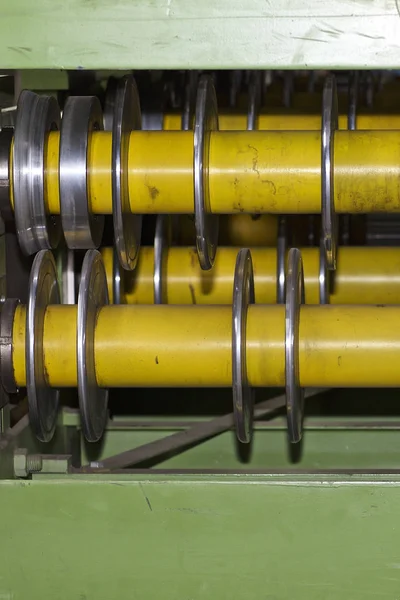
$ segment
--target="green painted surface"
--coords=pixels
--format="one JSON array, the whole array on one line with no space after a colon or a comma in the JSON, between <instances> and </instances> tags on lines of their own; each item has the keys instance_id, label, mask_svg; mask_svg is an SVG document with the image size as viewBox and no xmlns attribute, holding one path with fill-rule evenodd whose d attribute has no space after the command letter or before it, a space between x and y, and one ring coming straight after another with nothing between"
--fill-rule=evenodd
<instances>
[{"instance_id":1,"label":"green painted surface","mask_svg":"<svg viewBox=\"0 0 400 600\"><path fill-rule=\"evenodd\" d=\"M110 480L77 481L68 479L0 484L0 597L16 600L36 599L67 600L105 600L124 598L187 600L244 598L248 600L273 599L341 600L345 598L360 600L371 597L397 599L400 591L400 498L399 478L389 482L381 478L346 479L339 482L334 479L246 477L238 478L177 478L173 481L155 477L151 481L117 478Z\"/></svg>"},{"instance_id":2,"label":"green painted surface","mask_svg":"<svg viewBox=\"0 0 400 600\"><path fill-rule=\"evenodd\" d=\"M398 68L399 62L400 14L396 0L334 0L330 2L318 0L253 0L249 2L241 0L97 0L36 0L33 7L31 0L16 0L2 4L0 27L1 46L0 69L58 69L211 68Z\"/></svg>"}]
</instances>

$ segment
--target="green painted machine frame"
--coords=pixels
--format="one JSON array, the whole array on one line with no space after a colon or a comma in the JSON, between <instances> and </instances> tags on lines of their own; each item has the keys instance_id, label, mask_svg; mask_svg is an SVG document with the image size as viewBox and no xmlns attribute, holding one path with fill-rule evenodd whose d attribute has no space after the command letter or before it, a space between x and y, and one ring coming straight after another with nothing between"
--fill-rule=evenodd
<instances>
[{"instance_id":1,"label":"green painted machine frame","mask_svg":"<svg viewBox=\"0 0 400 600\"><path fill-rule=\"evenodd\" d=\"M55 440L43 447L32 437L27 416L9 428L10 407L1 411L0 460L0 600L52 599L103 600L121 598L198 600L216 598L335 600L377 598L400 599L400 417L314 417L307 420L303 446L295 456L287 443L285 424L281 417L257 423L250 463L242 463L236 452L232 430L216 436L152 467L102 473L102 459L180 431L201 419L118 417L109 422L104 442L89 449L82 440L77 412L63 409ZM16 91L22 87L45 91L68 88L67 70L182 69L397 69L400 65L400 12L398 0L267 0L68 0L16 0L2 3L0 25L1 52L0 70L16 74ZM0 284L5 284L5 266L0 259ZM78 471L77 464L90 465L88 471Z\"/></svg>"},{"instance_id":2,"label":"green painted machine frame","mask_svg":"<svg viewBox=\"0 0 400 600\"><path fill-rule=\"evenodd\" d=\"M14 600L44 598L107 600L114 598L211 598L282 599L286 598L331 599L399 598L400 582L400 519L399 418L308 418L301 457L293 458L288 447L285 422L281 417L257 423L251 464L242 464L235 454L234 433L229 431L151 468L112 473L80 473L71 466L73 462L89 463L95 454L98 466L105 457L161 438L191 426L200 419L119 417L109 422L103 443L89 450L82 440L77 410L63 409L56 437L50 447L37 443L31 433L27 416L1 437L1 471L11 478L0 481L0 597ZM14 469L21 469L21 444L37 469L29 478L11 479Z\"/></svg>"},{"instance_id":3,"label":"green painted machine frame","mask_svg":"<svg viewBox=\"0 0 400 600\"><path fill-rule=\"evenodd\" d=\"M400 13L398 0L333 0L329 2L318 0L201 0L67 0L36 0L33 10L31 0L16 0L7 3L3 0L0 24L1 54L0 69L212 69L217 68L258 69L351 68L364 69L399 68Z\"/></svg>"},{"instance_id":4,"label":"green painted machine frame","mask_svg":"<svg viewBox=\"0 0 400 600\"><path fill-rule=\"evenodd\" d=\"M248 475L240 478L233 476L167 476L121 475L115 477L94 477L90 480L76 478L39 478L16 485L0 484L2 559L0 597L10 599L35 598L104 600L124 598L206 599L210 598L283 599L290 598L314 600L348 598L360 600L371 597L397 599L399 592L399 476L346 476L338 477Z\"/></svg>"}]
</instances>

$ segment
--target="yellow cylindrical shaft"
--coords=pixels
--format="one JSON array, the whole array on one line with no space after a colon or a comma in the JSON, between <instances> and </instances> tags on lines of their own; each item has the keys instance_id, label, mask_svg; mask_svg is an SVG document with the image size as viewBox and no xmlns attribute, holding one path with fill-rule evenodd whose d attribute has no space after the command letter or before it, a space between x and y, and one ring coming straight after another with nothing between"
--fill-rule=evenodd
<instances>
[{"instance_id":1,"label":"yellow cylindrical shaft","mask_svg":"<svg viewBox=\"0 0 400 600\"><path fill-rule=\"evenodd\" d=\"M276 112L261 112L258 117L256 129L270 131L284 130L288 131L294 130L308 131L321 129L321 113L307 114L297 114L283 110ZM356 117L356 128L359 130L391 130L400 129L400 114L361 114ZM228 130L233 131L240 130L242 131L247 129L247 114L244 112L240 113L228 112L219 112L219 129L222 131ZM182 115L178 113L168 113L164 115L163 124L163 129L172 131L181 129L182 123ZM348 130L348 116L343 114L339 116L339 129Z\"/></svg>"},{"instance_id":2,"label":"yellow cylindrical shaft","mask_svg":"<svg viewBox=\"0 0 400 600\"><path fill-rule=\"evenodd\" d=\"M400 304L400 248L356 247L339 247L338 254L337 270L331 274L332 286L330 297L330 304ZM209 271L203 271L200 267L195 247L171 247L164 252L163 288L165 303L172 304L232 304L233 279L236 259L239 248L231 247L219 247L213 269ZM152 304L154 300L153 283L154 255L152 247L142 247L135 272L121 271L122 283L122 303L131 304ZM256 302L260 304L271 304L276 302L277 251L273 248L251 248L254 273ZM319 248L302 248L302 253L305 281L305 298L307 304L319 304ZM107 275L110 298L112 298L112 283L114 254L112 248L102 248L102 253Z\"/></svg>"},{"instance_id":3,"label":"yellow cylindrical shaft","mask_svg":"<svg viewBox=\"0 0 400 600\"><path fill-rule=\"evenodd\" d=\"M230 386L232 382L231 345L232 309L228 306L108 306L101 309L98 314L95 335L95 360L97 380L102 387L158 387L162 386L187 387ZM396 324L400 322L400 307L354 306L302 306L300 311L299 350L300 384L304 386L351 387L400 387L400 333ZM285 379L285 310L283 306L253 305L248 308L246 342L248 380L253 387L283 386ZM45 317L43 342L45 371L50 385L56 387L76 386L76 306L48 306ZM17 307L13 331L13 361L16 381L19 386L25 385L25 307Z\"/></svg>"},{"instance_id":4,"label":"yellow cylindrical shaft","mask_svg":"<svg viewBox=\"0 0 400 600\"><path fill-rule=\"evenodd\" d=\"M243 213L319 213L321 209L321 135L319 131L292 131L270 132L256 131L230 132L213 132L210 137L209 168L210 211L222 214ZM339 131L335 133L334 152L334 175L335 209L339 213L400 212L400 131ZM131 133L129 152L129 192L131 212L141 214L151 213L190 214L194 212L193 181L193 131L143 131ZM112 214L111 174L111 149L112 135L108 132L94 132L91 136L88 175L88 190L91 209L95 214ZM49 211L54 214L60 213L58 174L59 146L59 132L52 132L48 137L45 181L46 201Z\"/></svg>"}]
</instances>

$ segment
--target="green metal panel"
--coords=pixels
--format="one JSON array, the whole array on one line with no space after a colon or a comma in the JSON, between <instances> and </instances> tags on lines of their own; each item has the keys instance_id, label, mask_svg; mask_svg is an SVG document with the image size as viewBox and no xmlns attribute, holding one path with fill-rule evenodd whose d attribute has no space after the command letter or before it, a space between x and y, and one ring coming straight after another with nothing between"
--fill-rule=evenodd
<instances>
[{"instance_id":1,"label":"green metal panel","mask_svg":"<svg viewBox=\"0 0 400 600\"><path fill-rule=\"evenodd\" d=\"M67 600L105 600L124 598L187 600L244 598L248 600L273 599L320 600L363 600L370 597L397 599L400 587L400 528L399 477L340 478L248 477L167 478L154 476L151 480L121 477L76 481L66 478L0 484L0 597L16 600L36 599Z\"/></svg>"},{"instance_id":2,"label":"green metal panel","mask_svg":"<svg viewBox=\"0 0 400 600\"><path fill-rule=\"evenodd\" d=\"M230 68L395 68L399 66L400 13L396 0L268 0L201 0L35 0L16 0L2 4L0 27L2 46L0 69L35 69Z\"/></svg>"}]
</instances>

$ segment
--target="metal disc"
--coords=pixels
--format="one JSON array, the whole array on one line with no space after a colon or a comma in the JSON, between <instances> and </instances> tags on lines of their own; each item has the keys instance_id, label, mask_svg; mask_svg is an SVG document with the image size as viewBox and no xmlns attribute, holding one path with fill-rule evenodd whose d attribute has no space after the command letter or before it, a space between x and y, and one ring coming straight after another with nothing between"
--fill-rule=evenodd
<instances>
[{"instance_id":1,"label":"metal disc","mask_svg":"<svg viewBox=\"0 0 400 600\"><path fill-rule=\"evenodd\" d=\"M16 227L19 243L23 252L28 255L35 253L37 250L36 242L32 229L30 205L32 192L31 171L30 167L31 155L30 134L31 116L34 112L39 96L31 91L23 90L18 98L16 118L14 134L13 155L13 182L14 210Z\"/></svg>"},{"instance_id":2,"label":"metal disc","mask_svg":"<svg viewBox=\"0 0 400 600\"><path fill-rule=\"evenodd\" d=\"M323 240L323 244L326 255L327 267L330 270L336 270L337 236L337 216L335 211L334 200L334 133L338 128L338 105L336 83L334 75L329 75L326 79L323 92L323 102L322 115L321 156L322 174L321 181L322 187L321 194L322 198L321 207L321 213Z\"/></svg>"},{"instance_id":3,"label":"metal disc","mask_svg":"<svg viewBox=\"0 0 400 600\"><path fill-rule=\"evenodd\" d=\"M14 222L14 212L11 205L10 194L10 179L11 181L10 172L10 150L12 146L14 135L14 130L11 128L5 128L0 131L0 212L1 216L5 222Z\"/></svg>"},{"instance_id":4,"label":"metal disc","mask_svg":"<svg viewBox=\"0 0 400 600\"><path fill-rule=\"evenodd\" d=\"M296 443L300 441L302 436L304 401L304 391L299 385L299 330L300 304L304 304L304 277L302 260L300 250L293 248L289 251L288 260L288 267L286 281L285 333L285 372L286 394L287 422L289 439L291 443Z\"/></svg>"},{"instance_id":5,"label":"metal disc","mask_svg":"<svg viewBox=\"0 0 400 600\"><path fill-rule=\"evenodd\" d=\"M358 71L352 71L349 78L349 95L348 118L348 130L356 130L357 110L358 98L359 76Z\"/></svg>"},{"instance_id":6,"label":"metal disc","mask_svg":"<svg viewBox=\"0 0 400 600\"><path fill-rule=\"evenodd\" d=\"M46 215L44 198L45 146L48 132L52 130L58 130L60 126L60 110L57 102L53 97L45 96L39 96L29 91L24 90L20 95L18 103L13 151L13 177L15 213L15 218L19 242L23 252L28 255L33 254L41 249L55 248L60 240L61 230L59 217Z\"/></svg>"},{"instance_id":7,"label":"metal disc","mask_svg":"<svg viewBox=\"0 0 400 600\"><path fill-rule=\"evenodd\" d=\"M142 124L141 129L144 131L159 131L163 129L164 114L161 110L157 111L141 112L141 120Z\"/></svg>"},{"instance_id":8,"label":"metal disc","mask_svg":"<svg viewBox=\"0 0 400 600\"><path fill-rule=\"evenodd\" d=\"M76 304L76 290L78 275L75 269L75 255L74 251L68 249L63 241L60 245L55 255L58 274L58 278L60 283L61 300L62 304Z\"/></svg>"},{"instance_id":9,"label":"metal disc","mask_svg":"<svg viewBox=\"0 0 400 600\"><path fill-rule=\"evenodd\" d=\"M98 441L102 435L106 424L108 399L108 390L99 387L97 383L95 365L95 329L98 312L101 307L109 303L106 275L101 255L97 250L90 250L86 253L83 263L78 299L77 334L77 357L78 379L78 392L83 432L86 439L90 442Z\"/></svg>"},{"instance_id":10,"label":"metal disc","mask_svg":"<svg viewBox=\"0 0 400 600\"><path fill-rule=\"evenodd\" d=\"M116 91L113 122L112 151L112 190L114 233L116 248L121 266L127 270L133 270L136 265L140 248L142 221L142 216L131 212L128 177L128 159L131 131L141 129L141 119L139 98L136 84L131 76L127 76L120 80Z\"/></svg>"},{"instance_id":11,"label":"metal disc","mask_svg":"<svg viewBox=\"0 0 400 600\"><path fill-rule=\"evenodd\" d=\"M98 247L101 242L104 226L104 215L94 215L90 213L87 182L87 162L91 131L103 129L103 118L99 100L93 96L70 96L65 105L61 127L59 174L61 213L62 224L66 243L70 249L85 249Z\"/></svg>"},{"instance_id":12,"label":"metal disc","mask_svg":"<svg viewBox=\"0 0 400 600\"><path fill-rule=\"evenodd\" d=\"M240 70L234 70L229 73L230 77L229 96L229 104L230 108L235 108L237 105L237 101L239 93L241 88L243 76L243 72Z\"/></svg>"},{"instance_id":13,"label":"metal disc","mask_svg":"<svg viewBox=\"0 0 400 600\"><path fill-rule=\"evenodd\" d=\"M13 352L13 325L15 312L20 300L13 298L8 298L1 304L0 325L0 335L1 339L0 350L0 376L2 386L7 394L12 394L17 393L18 389L15 381L12 356Z\"/></svg>"},{"instance_id":14,"label":"metal disc","mask_svg":"<svg viewBox=\"0 0 400 600\"><path fill-rule=\"evenodd\" d=\"M282 305L285 301L286 275L286 267L285 263L286 259L287 241L287 222L285 216L279 216L278 221L277 253L277 303Z\"/></svg>"},{"instance_id":15,"label":"metal disc","mask_svg":"<svg viewBox=\"0 0 400 600\"><path fill-rule=\"evenodd\" d=\"M154 243L154 267L153 278L154 300L154 304L162 304L165 302L164 295L163 269L164 265L165 253L166 248L169 244L171 235L171 220L169 215L163 215L161 214L157 216Z\"/></svg>"},{"instance_id":16,"label":"metal disc","mask_svg":"<svg viewBox=\"0 0 400 600\"><path fill-rule=\"evenodd\" d=\"M209 157L210 131L218 131L218 117L216 96L214 86L210 76L202 76L199 82L196 103L194 134L194 192L195 214L196 242L200 265L203 270L208 270L212 268L217 250L219 225L218 216L211 214L209 195Z\"/></svg>"},{"instance_id":17,"label":"metal disc","mask_svg":"<svg viewBox=\"0 0 400 600\"><path fill-rule=\"evenodd\" d=\"M116 249L114 246L113 251L113 285L112 289L113 293L113 304L121 304L121 269Z\"/></svg>"},{"instance_id":18,"label":"metal disc","mask_svg":"<svg viewBox=\"0 0 400 600\"><path fill-rule=\"evenodd\" d=\"M329 304L329 272L327 268L326 259L326 255L324 251L323 241L321 240L320 246L319 261L319 296L320 304Z\"/></svg>"},{"instance_id":19,"label":"metal disc","mask_svg":"<svg viewBox=\"0 0 400 600\"><path fill-rule=\"evenodd\" d=\"M32 224L34 234L41 249L54 248L58 246L61 236L61 220L59 216L52 215L47 215L44 198L44 191L45 183L44 179L45 169L45 150L47 142L47 136L48 132L60 129L61 118L60 115L60 108L55 98L51 96L41 96L38 101L35 113L32 117L33 121L32 125L32 141L31 158L32 180L33 185L31 210Z\"/></svg>"},{"instance_id":20,"label":"metal disc","mask_svg":"<svg viewBox=\"0 0 400 600\"><path fill-rule=\"evenodd\" d=\"M182 114L181 125L181 130L187 131L192 129L193 121L193 115L196 96L196 92L198 76L198 72L191 70L187 74L186 79L187 79L184 91L184 102Z\"/></svg>"},{"instance_id":21,"label":"metal disc","mask_svg":"<svg viewBox=\"0 0 400 600\"><path fill-rule=\"evenodd\" d=\"M249 89L249 100L247 120L247 130L253 130L257 129L257 122L259 114L261 103L261 71L252 71L250 76Z\"/></svg>"},{"instance_id":22,"label":"metal disc","mask_svg":"<svg viewBox=\"0 0 400 600\"><path fill-rule=\"evenodd\" d=\"M105 97L103 115L103 123L105 131L112 131L115 106L115 99L118 82L118 78L111 76L108 80L106 89L105 93Z\"/></svg>"},{"instance_id":23,"label":"metal disc","mask_svg":"<svg viewBox=\"0 0 400 600\"><path fill-rule=\"evenodd\" d=\"M233 405L234 419L237 438L240 442L247 443L251 441L252 434L254 395L253 389L248 385L246 357L246 330L248 305L255 302L253 267L250 249L241 249L237 256L234 276L232 318L232 370L233 392Z\"/></svg>"},{"instance_id":24,"label":"metal disc","mask_svg":"<svg viewBox=\"0 0 400 600\"><path fill-rule=\"evenodd\" d=\"M57 277L56 265L52 253L47 250L42 250L35 256L30 275L29 294L26 317L26 381L30 423L37 438L42 441L47 442L51 440L55 431L59 401L59 391L48 386L44 362L43 336L45 312L48 305L60 304L60 295Z\"/></svg>"}]
</instances>

